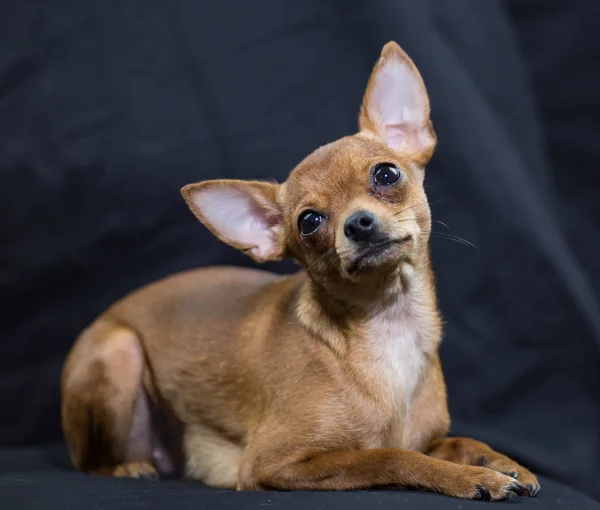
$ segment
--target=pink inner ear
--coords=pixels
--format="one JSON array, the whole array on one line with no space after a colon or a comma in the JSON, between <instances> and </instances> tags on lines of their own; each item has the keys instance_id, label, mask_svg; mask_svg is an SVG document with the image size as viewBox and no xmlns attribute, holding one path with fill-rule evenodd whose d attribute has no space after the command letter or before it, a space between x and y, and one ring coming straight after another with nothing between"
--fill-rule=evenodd
<instances>
[{"instance_id":1,"label":"pink inner ear","mask_svg":"<svg viewBox=\"0 0 600 510\"><path fill-rule=\"evenodd\" d=\"M410 138L414 137L414 133L404 124L386 124L385 127L387 135L387 140L389 145L395 148L400 148L405 143L407 143Z\"/></svg>"},{"instance_id":2,"label":"pink inner ear","mask_svg":"<svg viewBox=\"0 0 600 510\"><path fill-rule=\"evenodd\" d=\"M391 55L387 58L377 72L371 93L367 100L367 108L369 116L380 130L378 134L387 140L388 144L395 149L421 150L432 142L428 129L428 109L426 92L420 80L411 67L399 57Z\"/></svg>"},{"instance_id":3,"label":"pink inner ear","mask_svg":"<svg viewBox=\"0 0 600 510\"><path fill-rule=\"evenodd\" d=\"M233 187L212 187L200 191L194 199L194 203L202 213L207 222L222 238L235 245L245 249L250 249L254 255L260 258L265 258L277 251L276 230L281 221L276 212L260 205L259 199L252 194L252 190L243 191Z\"/></svg>"},{"instance_id":4,"label":"pink inner ear","mask_svg":"<svg viewBox=\"0 0 600 510\"><path fill-rule=\"evenodd\" d=\"M429 146L433 143L433 139L430 134L428 129L408 123L409 124L389 124L385 126L387 134L387 141L390 146L396 149L400 149L405 148L414 151L422 150Z\"/></svg>"}]
</instances>

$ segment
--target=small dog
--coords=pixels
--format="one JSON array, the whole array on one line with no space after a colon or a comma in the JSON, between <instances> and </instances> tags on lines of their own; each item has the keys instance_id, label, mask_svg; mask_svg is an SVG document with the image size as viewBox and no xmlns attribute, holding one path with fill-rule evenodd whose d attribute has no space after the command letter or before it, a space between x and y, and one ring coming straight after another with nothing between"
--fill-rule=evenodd
<instances>
[{"instance_id":1,"label":"small dog","mask_svg":"<svg viewBox=\"0 0 600 510\"><path fill-rule=\"evenodd\" d=\"M430 211L423 187L424 166L432 156L436 142L425 85L414 64L395 42L386 44L369 80L360 113L358 133L319 148L300 163L283 184L256 181L216 180L186 185L181 192L195 216L221 240L241 250L260 263L292 256L305 270L287 277L250 269L210 268L185 272L147 286L113 305L81 334L68 357L62 376L62 423L74 465L83 472L128 477L184 476L217 487L245 490L343 490L390 486L425 489L460 498L501 500L516 494L535 496L540 488L536 476L509 458L472 439L446 437L449 427L446 391L438 353L442 330L429 254Z\"/></svg>"}]
</instances>

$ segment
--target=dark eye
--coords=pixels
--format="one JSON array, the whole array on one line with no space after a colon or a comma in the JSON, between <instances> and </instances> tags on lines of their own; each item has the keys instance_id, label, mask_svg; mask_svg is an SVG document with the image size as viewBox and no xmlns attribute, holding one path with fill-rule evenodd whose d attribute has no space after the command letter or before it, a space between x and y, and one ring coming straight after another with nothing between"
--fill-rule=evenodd
<instances>
[{"instance_id":1,"label":"dark eye","mask_svg":"<svg viewBox=\"0 0 600 510\"><path fill-rule=\"evenodd\" d=\"M309 210L303 212L298 219L298 227L302 235L307 236L311 235L316 232L322 223L324 217L318 213L314 211Z\"/></svg>"},{"instance_id":2,"label":"dark eye","mask_svg":"<svg viewBox=\"0 0 600 510\"><path fill-rule=\"evenodd\" d=\"M379 186L387 186L395 183L399 180L401 175L401 171L394 165L390 163L380 163L374 168L373 175L373 179L375 184Z\"/></svg>"}]
</instances>

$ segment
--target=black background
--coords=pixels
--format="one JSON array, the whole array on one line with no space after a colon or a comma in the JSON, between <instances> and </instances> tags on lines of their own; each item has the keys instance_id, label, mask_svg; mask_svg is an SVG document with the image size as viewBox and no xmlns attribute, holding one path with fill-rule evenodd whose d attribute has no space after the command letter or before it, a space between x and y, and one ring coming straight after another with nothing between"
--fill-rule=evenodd
<instances>
[{"instance_id":1,"label":"black background","mask_svg":"<svg viewBox=\"0 0 600 510\"><path fill-rule=\"evenodd\" d=\"M600 29L600 2L580 0L419 0L292 0L199 2L195 0L3 1L0 29L0 444L6 448L2 468L34 469L14 448L27 446L30 453L62 440L59 422L59 375L64 357L79 331L112 302L136 287L182 269L218 263L250 265L251 260L216 241L193 217L178 194L182 184L209 178L284 178L300 159L319 146L356 130L358 108L366 81L383 44L392 39L401 44L419 66L429 90L439 148L426 172L433 217L449 225L434 228L468 239L475 249L434 236L432 248L447 335L442 350L455 433L477 437L538 470L600 499L600 197ZM288 262L271 267L277 271L295 270Z\"/></svg>"}]
</instances>

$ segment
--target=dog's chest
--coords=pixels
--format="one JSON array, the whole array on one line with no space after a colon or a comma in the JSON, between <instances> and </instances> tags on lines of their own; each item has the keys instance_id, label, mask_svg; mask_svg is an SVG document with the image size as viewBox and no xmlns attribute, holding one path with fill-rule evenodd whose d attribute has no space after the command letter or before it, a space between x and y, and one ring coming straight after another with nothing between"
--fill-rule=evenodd
<instances>
[{"instance_id":1,"label":"dog's chest","mask_svg":"<svg viewBox=\"0 0 600 510\"><path fill-rule=\"evenodd\" d=\"M389 397L393 402L397 399L410 400L419 379L425 359L421 343L421 335L417 323L411 315L405 312L391 312L387 315L376 319L371 323L368 333L368 349L374 363L374 369L378 371L374 376L380 379L379 383L386 389Z\"/></svg>"},{"instance_id":2,"label":"dog's chest","mask_svg":"<svg viewBox=\"0 0 600 510\"><path fill-rule=\"evenodd\" d=\"M389 446L403 446L397 442L402 436L402 430L409 416L412 401L423 374L426 362L426 356L423 350L422 333L418 319L406 309L393 309L372 320L367 330L367 350L366 354L370 361L372 386L377 399L381 404L383 414L386 418L386 443L393 442Z\"/></svg>"}]
</instances>

